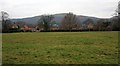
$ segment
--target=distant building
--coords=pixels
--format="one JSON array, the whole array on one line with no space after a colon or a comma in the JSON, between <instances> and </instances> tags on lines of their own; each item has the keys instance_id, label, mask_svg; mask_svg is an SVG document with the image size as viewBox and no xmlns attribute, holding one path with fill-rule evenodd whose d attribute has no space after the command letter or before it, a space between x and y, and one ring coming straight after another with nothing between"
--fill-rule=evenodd
<instances>
[{"instance_id":1,"label":"distant building","mask_svg":"<svg viewBox=\"0 0 120 66\"><path fill-rule=\"evenodd\" d=\"M15 22L11 25L11 29L19 29L20 28L19 25L18 26Z\"/></svg>"},{"instance_id":2,"label":"distant building","mask_svg":"<svg viewBox=\"0 0 120 66\"><path fill-rule=\"evenodd\" d=\"M93 29L94 28L94 24L93 23L89 23L87 26L88 29Z\"/></svg>"},{"instance_id":3,"label":"distant building","mask_svg":"<svg viewBox=\"0 0 120 66\"><path fill-rule=\"evenodd\" d=\"M51 30L58 30L59 28L60 27L56 24L53 24L50 29Z\"/></svg>"},{"instance_id":4,"label":"distant building","mask_svg":"<svg viewBox=\"0 0 120 66\"><path fill-rule=\"evenodd\" d=\"M20 29L24 31L24 32L28 31L32 31L33 28L31 26L25 25L23 25L25 26Z\"/></svg>"}]
</instances>

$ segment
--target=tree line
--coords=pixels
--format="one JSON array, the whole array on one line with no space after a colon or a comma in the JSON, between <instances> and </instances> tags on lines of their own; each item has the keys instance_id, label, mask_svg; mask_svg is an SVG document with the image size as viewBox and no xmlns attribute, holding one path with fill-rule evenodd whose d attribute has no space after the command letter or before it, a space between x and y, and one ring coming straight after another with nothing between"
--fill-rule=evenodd
<instances>
[{"instance_id":1,"label":"tree line","mask_svg":"<svg viewBox=\"0 0 120 66\"><path fill-rule=\"evenodd\" d=\"M50 31L118 31L120 30L120 26L118 25L120 25L119 21L118 16L114 16L114 18L110 19L101 19L97 20L96 25L92 19L89 19L89 18L82 23L80 21L76 15L72 13L67 13L62 20L60 24L60 25L55 24L54 17L53 15L42 15L40 19L39 19L35 29L39 31L45 31L43 32ZM18 31L20 30L20 26L25 24L18 24L18 26L13 28L10 27L14 25L13 21L12 23L11 21L8 16L9 16L7 12L1 12L2 14L2 32L10 32L11 30L14 31L12 30Z\"/></svg>"},{"instance_id":2,"label":"tree line","mask_svg":"<svg viewBox=\"0 0 120 66\"><path fill-rule=\"evenodd\" d=\"M52 23L53 22L55 22L53 20L54 16L52 15L43 15L38 22L37 27L38 25L38 29L40 29L42 31L53 31L53 28L56 30L69 31L78 30L76 31L80 30L83 31L81 30L85 31L83 30L90 31L119 31L120 29L118 20L118 16L114 16L114 18L110 19L102 19L98 20L96 24L94 22L92 19L87 19L82 25L81 23L77 16L76 15L72 13L67 13L69 14L66 14L62 20L60 25L58 26L53 26Z\"/></svg>"}]
</instances>

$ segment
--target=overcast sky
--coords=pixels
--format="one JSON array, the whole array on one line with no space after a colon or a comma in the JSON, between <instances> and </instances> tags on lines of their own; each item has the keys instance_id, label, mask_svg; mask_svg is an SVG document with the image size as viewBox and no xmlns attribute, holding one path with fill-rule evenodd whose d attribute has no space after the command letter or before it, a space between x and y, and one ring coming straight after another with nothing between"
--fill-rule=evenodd
<instances>
[{"instance_id":1,"label":"overcast sky","mask_svg":"<svg viewBox=\"0 0 120 66\"><path fill-rule=\"evenodd\" d=\"M115 10L117 7L118 1L120 0L0 0L0 9L1 11L5 11L9 13L11 19L12 18L20 18L29 17L45 14L49 14L64 13L73 12L74 14L81 15L91 16L103 18L108 18L112 16L115 11Z\"/></svg>"}]
</instances>

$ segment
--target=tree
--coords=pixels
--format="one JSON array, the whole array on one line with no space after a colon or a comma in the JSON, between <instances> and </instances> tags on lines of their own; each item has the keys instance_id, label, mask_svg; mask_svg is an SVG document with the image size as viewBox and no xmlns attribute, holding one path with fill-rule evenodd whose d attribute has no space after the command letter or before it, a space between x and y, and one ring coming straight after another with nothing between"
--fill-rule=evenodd
<instances>
[{"instance_id":1,"label":"tree","mask_svg":"<svg viewBox=\"0 0 120 66\"><path fill-rule=\"evenodd\" d=\"M53 15L42 15L38 22L38 26L39 28L43 28L44 31L46 31L50 30L50 26L53 19L54 18Z\"/></svg>"},{"instance_id":2,"label":"tree","mask_svg":"<svg viewBox=\"0 0 120 66\"><path fill-rule=\"evenodd\" d=\"M66 13L66 17L65 15L62 21L60 26L61 28L62 29L67 30L71 30L70 31L74 29L79 29L80 25L76 16L77 15L75 15L72 13L68 13L67 15Z\"/></svg>"},{"instance_id":3,"label":"tree","mask_svg":"<svg viewBox=\"0 0 120 66\"><path fill-rule=\"evenodd\" d=\"M120 25L119 27L120 23L120 0L118 3L118 8L117 8L113 17L112 19L111 17L111 22L110 26L111 30L120 30Z\"/></svg>"},{"instance_id":4,"label":"tree","mask_svg":"<svg viewBox=\"0 0 120 66\"><path fill-rule=\"evenodd\" d=\"M117 12L120 19L120 0L118 3L118 12Z\"/></svg>"},{"instance_id":5,"label":"tree","mask_svg":"<svg viewBox=\"0 0 120 66\"><path fill-rule=\"evenodd\" d=\"M108 19L101 19L99 20L98 20L96 25L95 26L96 30L103 31L108 30L108 25L109 27L110 23Z\"/></svg>"},{"instance_id":6,"label":"tree","mask_svg":"<svg viewBox=\"0 0 120 66\"><path fill-rule=\"evenodd\" d=\"M9 14L6 12L2 11L1 13L2 17L1 16L2 22L2 31L4 32L8 32L11 24L11 22L9 18Z\"/></svg>"},{"instance_id":7,"label":"tree","mask_svg":"<svg viewBox=\"0 0 120 66\"><path fill-rule=\"evenodd\" d=\"M2 22L6 22L4 21L10 19L8 18L9 16L10 15L6 12L2 11L1 13L2 17Z\"/></svg>"},{"instance_id":8,"label":"tree","mask_svg":"<svg viewBox=\"0 0 120 66\"><path fill-rule=\"evenodd\" d=\"M110 26L111 30L120 30L120 25L119 27L120 23L120 20L119 22L118 16L114 16L111 20L111 22Z\"/></svg>"},{"instance_id":9,"label":"tree","mask_svg":"<svg viewBox=\"0 0 120 66\"><path fill-rule=\"evenodd\" d=\"M119 0L118 7L118 26L119 24L120 25L120 5L120 1ZM120 31L120 26L119 29Z\"/></svg>"}]
</instances>

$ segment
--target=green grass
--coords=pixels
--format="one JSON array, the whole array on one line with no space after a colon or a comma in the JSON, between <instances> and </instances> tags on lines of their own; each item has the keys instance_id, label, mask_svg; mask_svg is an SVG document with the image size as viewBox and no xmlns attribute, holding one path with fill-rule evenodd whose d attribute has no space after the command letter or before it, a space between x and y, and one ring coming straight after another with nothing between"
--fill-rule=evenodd
<instances>
[{"instance_id":1,"label":"green grass","mask_svg":"<svg viewBox=\"0 0 120 66\"><path fill-rule=\"evenodd\" d=\"M36 32L34 33L6 33L1 36L3 36L2 53L3 54L2 59L3 64L40 64L78 64L116 64L118 63L118 32Z\"/></svg>"}]
</instances>

